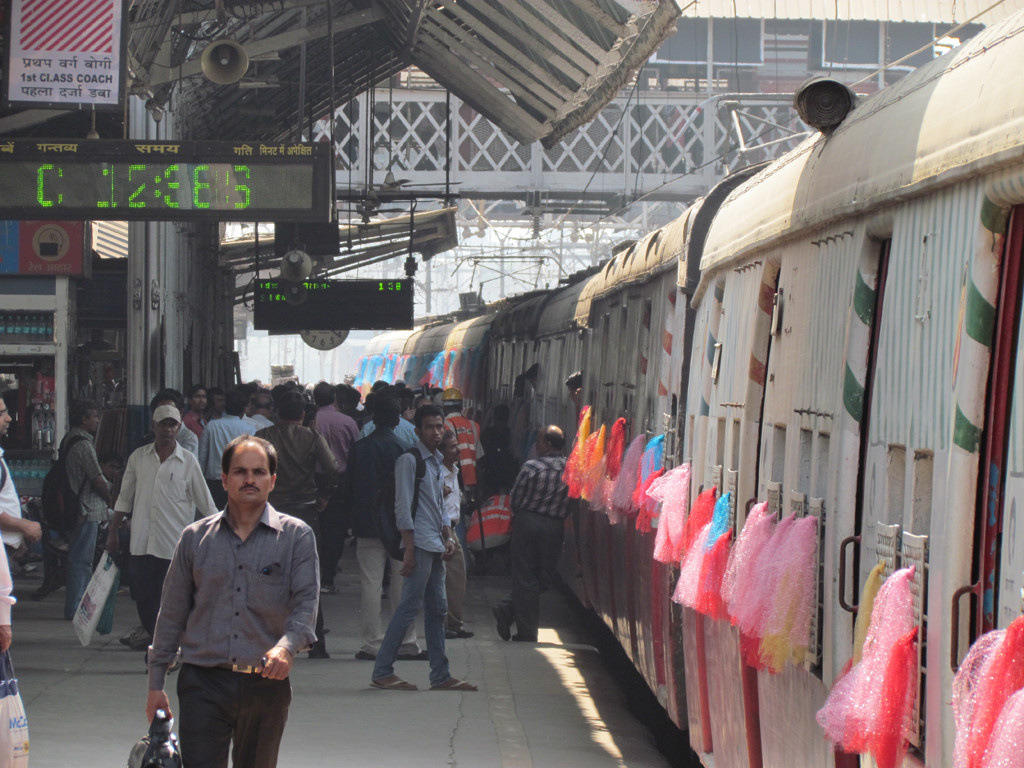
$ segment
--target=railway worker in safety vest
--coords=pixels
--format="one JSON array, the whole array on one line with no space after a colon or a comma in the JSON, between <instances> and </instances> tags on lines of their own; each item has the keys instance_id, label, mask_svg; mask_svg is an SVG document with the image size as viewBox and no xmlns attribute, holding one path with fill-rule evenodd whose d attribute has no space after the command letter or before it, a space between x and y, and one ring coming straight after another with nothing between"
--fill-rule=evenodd
<instances>
[{"instance_id":1,"label":"railway worker in safety vest","mask_svg":"<svg viewBox=\"0 0 1024 768\"><path fill-rule=\"evenodd\" d=\"M480 430L478 424L462 414L463 399L461 391L456 388L446 388L442 394L442 403L445 416L445 427L455 433L458 445L460 470L463 484L468 496L475 497L477 482L477 462L484 454L480 438Z\"/></svg>"}]
</instances>

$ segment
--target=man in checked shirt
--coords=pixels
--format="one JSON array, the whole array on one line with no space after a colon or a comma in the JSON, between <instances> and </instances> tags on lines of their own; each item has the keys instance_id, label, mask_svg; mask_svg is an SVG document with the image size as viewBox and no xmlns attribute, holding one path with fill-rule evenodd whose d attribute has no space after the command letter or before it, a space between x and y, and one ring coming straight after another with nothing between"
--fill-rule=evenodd
<instances>
[{"instance_id":1,"label":"man in checked shirt","mask_svg":"<svg viewBox=\"0 0 1024 768\"><path fill-rule=\"evenodd\" d=\"M301 520L278 512L266 501L276 481L277 455L272 443L245 434L229 442L222 456L222 482L228 493L227 509L185 527L175 550L165 582L152 646L149 650L149 691L145 711L150 723L159 708L170 714L170 702L164 690L167 668L180 645L183 664L176 684L181 711L177 725L184 768L226 768L230 747L233 765L249 768L275 768L291 697L289 674L296 653L309 647L315 639L314 625L320 584L316 545L312 529Z\"/></svg>"},{"instance_id":2,"label":"man in checked shirt","mask_svg":"<svg viewBox=\"0 0 1024 768\"><path fill-rule=\"evenodd\" d=\"M551 583L563 542L565 517L568 513L568 489L561 479L567 462L563 455L564 435L559 426L549 425L538 430L536 444L537 458L528 461L522 466L511 491L510 500L513 512L511 547L512 593L493 608L499 636L504 640L536 642L539 622L539 597ZM516 624L517 634L513 637L510 628Z\"/></svg>"}]
</instances>

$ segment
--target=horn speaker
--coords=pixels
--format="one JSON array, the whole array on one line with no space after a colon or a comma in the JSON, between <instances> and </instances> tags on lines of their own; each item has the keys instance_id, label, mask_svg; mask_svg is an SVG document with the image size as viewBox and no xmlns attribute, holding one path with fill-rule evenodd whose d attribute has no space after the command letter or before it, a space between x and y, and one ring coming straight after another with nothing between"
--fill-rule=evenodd
<instances>
[{"instance_id":1,"label":"horn speaker","mask_svg":"<svg viewBox=\"0 0 1024 768\"><path fill-rule=\"evenodd\" d=\"M201 68L205 77L214 83L225 85L237 82L243 77L248 67L249 59L243 47L235 41L230 39L223 39L212 42L204 49L201 58Z\"/></svg>"},{"instance_id":2,"label":"horn speaker","mask_svg":"<svg viewBox=\"0 0 1024 768\"><path fill-rule=\"evenodd\" d=\"M283 257L281 263L281 279L289 282L298 283L307 279L312 274L312 260L310 256L303 251L297 250L290 250Z\"/></svg>"},{"instance_id":3,"label":"horn speaker","mask_svg":"<svg viewBox=\"0 0 1024 768\"><path fill-rule=\"evenodd\" d=\"M802 84L795 93L794 106L802 120L809 125L826 134L832 131L840 125L855 105L856 97L852 90L838 81L819 76L811 78Z\"/></svg>"}]
</instances>

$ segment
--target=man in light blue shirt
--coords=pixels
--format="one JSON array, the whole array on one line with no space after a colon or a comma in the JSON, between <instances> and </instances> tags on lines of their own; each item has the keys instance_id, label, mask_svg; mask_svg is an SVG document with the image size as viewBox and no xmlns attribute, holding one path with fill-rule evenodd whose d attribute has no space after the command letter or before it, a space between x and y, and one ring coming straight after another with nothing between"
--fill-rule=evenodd
<instances>
[{"instance_id":1,"label":"man in light blue shirt","mask_svg":"<svg viewBox=\"0 0 1024 768\"><path fill-rule=\"evenodd\" d=\"M371 680L371 687L387 690L416 690L416 686L394 675L394 663L408 626L416 619L421 607L425 605L424 627L430 668L430 688L434 690L476 691L476 687L451 676L445 650L445 624L447 610L444 561L451 558L455 551L452 532L444 510L443 457L438 449L444 430L444 416L440 407L430 404L417 409L414 420L418 442L410 451L399 456L395 466L395 511L397 526L402 536L404 551L401 573L405 580L400 601L394 612L377 654ZM417 493L417 465L421 461L424 469Z\"/></svg>"},{"instance_id":2,"label":"man in light blue shirt","mask_svg":"<svg viewBox=\"0 0 1024 768\"><path fill-rule=\"evenodd\" d=\"M405 449L412 449L418 442L417 432L414 423L406 417L411 411L413 402L415 397L411 390L405 389L390 388L389 390L383 390L374 397L398 396L401 410L401 415L398 426L394 427L394 434ZM366 437L374 431L375 426L371 418L361 429L360 438Z\"/></svg>"},{"instance_id":3,"label":"man in light blue shirt","mask_svg":"<svg viewBox=\"0 0 1024 768\"><path fill-rule=\"evenodd\" d=\"M233 390L225 396L225 410L222 417L208 422L199 441L198 459L211 494L218 509L224 509L227 502L227 495L221 480L221 458L225 447L235 438L242 435L252 435L256 430L242 418L249 399L244 392Z\"/></svg>"}]
</instances>

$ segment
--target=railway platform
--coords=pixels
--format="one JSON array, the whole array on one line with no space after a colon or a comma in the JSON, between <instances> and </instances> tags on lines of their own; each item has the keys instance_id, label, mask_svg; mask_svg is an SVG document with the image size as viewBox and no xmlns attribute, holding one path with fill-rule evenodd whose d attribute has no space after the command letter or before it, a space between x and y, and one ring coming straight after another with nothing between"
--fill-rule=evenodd
<instances>
[{"instance_id":1,"label":"railway platform","mask_svg":"<svg viewBox=\"0 0 1024 768\"><path fill-rule=\"evenodd\" d=\"M670 765L668 759L657 751L652 734L627 709L626 698L605 666L577 612L561 593L547 593L542 608L544 627L538 644L504 642L497 636L490 608L510 588L507 577L495 575L470 577L466 603L467 626L476 636L446 642L453 675L479 685L478 693L427 691L427 662L397 662L396 672L422 689L416 692L384 691L369 688L372 662L357 660L359 587L354 552L346 547L336 594L323 595L330 659L310 660L301 653L292 673L293 699L279 762L280 768L321 768L331 766L514 768L598 768L617 766L652 768ZM117 768L125 765L131 746L146 733L144 654L119 644L118 638L138 623L134 605L127 593L119 593L113 632L83 648L62 616L63 589L36 603L29 597L42 581L40 571L16 577L12 656L30 723L30 765L40 768L73 765L77 768ZM167 689L175 706L173 675Z\"/></svg>"}]
</instances>

